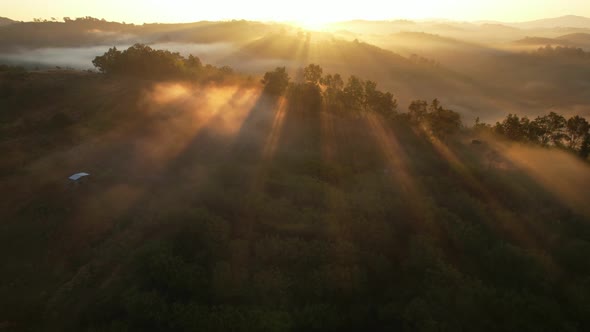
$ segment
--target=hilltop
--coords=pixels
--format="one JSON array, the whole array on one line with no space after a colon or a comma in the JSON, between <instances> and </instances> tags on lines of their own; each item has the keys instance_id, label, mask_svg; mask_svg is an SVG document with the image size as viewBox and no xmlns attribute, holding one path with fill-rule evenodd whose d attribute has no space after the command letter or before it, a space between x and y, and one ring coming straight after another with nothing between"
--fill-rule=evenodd
<instances>
[{"instance_id":1,"label":"hilltop","mask_svg":"<svg viewBox=\"0 0 590 332\"><path fill-rule=\"evenodd\" d=\"M581 28L590 29L590 18L580 16L572 15L566 15L566 16L528 21L529 22L512 23L512 25L520 28L531 29L537 29L541 28L545 29L550 28L567 28Z\"/></svg>"},{"instance_id":2,"label":"hilltop","mask_svg":"<svg viewBox=\"0 0 590 332\"><path fill-rule=\"evenodd\" d=\"M16 22L8 18L4 17L0 17L0 26L1 26L9 25L14 23Z\"/></svg>"}]
</instances>

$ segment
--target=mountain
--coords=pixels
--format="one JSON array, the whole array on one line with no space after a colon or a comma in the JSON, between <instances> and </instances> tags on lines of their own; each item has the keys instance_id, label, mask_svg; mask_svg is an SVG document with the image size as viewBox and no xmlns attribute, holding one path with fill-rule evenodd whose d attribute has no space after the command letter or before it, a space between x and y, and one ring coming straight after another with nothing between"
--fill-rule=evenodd
<instances>
[{"instance_id":1,"label":"mountain","mask_svg":"<svg viewBox=\"0 0 590 332\"><path fill-rule=\"evenodd\" d=\"M590 28L590 18L580 16L570 15L565 16L531 21L511 24L513 26L521 28L530 29L546 29L562 27L577 28Z\"/></svg>"},{"instance_id":2,"label":"mountain","mask_svg":"<svg viewBox=\"0 0 590 332\"><path fill-rule=\"evenodd\" d=\"M16 21L10 19L5 17L0 17L0 26L10 25L11 24L16 23Z\"/></svg>"}]
</instances>

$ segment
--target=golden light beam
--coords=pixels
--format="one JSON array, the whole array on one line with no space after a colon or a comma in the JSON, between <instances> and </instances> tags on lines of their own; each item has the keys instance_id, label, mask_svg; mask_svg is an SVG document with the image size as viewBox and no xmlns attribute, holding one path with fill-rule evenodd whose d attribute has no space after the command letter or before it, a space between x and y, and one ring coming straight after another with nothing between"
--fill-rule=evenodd
<instances>
[{"instance_id":1,"label":"golden light beam","mask_svg":"<svg viewBox=\"0 0 590 332\"><path fill-rule=\"evenodd\" d=\"M408 157L404 150L399 143L394 133L383 125L382 118L375 113L369 113L366 117L371 129L371 132L383 155L388 166L388 170L394 180L394 184L398 185L402 194L408 203L413 219L418 223L415 227L419 226L424 227L433 234L439 235L440 231L439 227L431 223L432 217L431 210L424 198L427 197L415 181L407 165Z\"/></svg>"},{"instance_id":2,"label":"golden light beam","mask_svg":"<svg viewBox=\"0 0 590 332\"><path fill-rule=\"evenodd\" d=\"M470 189L480 194L485 199L484 203L488 205L490 213L494 216L494 220L500 223L491 226L498 228L509 235L515 240L524 245L530 248L540 249L538 242L532 235L532 231L515 218L511 212L506 210L498 200L494 196L473 174L449 147L425 128L421 128L423 133L427 136L436 153L444 159L455 173L459 175L461 179L465 182Z\"/></svg>"},{"instance_id":3,"label":"golden light beam","mask_svg":"<svg viewBox=\"0 0 590 332\"><path fill-rule=\"evenodd\" d=\"M212 125L211 121L220 122L226 121L226 130L235 132L244 120L260 92L258 89L250 88L244 89L238 86L206 87L191 87L175 84L157 85L147 97L148 109L150 113L162 118L163 122L159 124L149 139L140 142L136 153L138 160L142 160L154 168L160 168L180 154L194 138L205 129Z\"/></svg>"},{"instance_id":4,"label":"golden light beam","mask_svg":"<svg viewBox=\"0 0 590 332\"><path fill-rule=\"evenodd\" d=\"M555 195L556 198L574 211L590 217L590 166L586 163L570 153L559 150L505 143L497 144L499 153L523 170L547 190Z\"/></svg>"},{"instance_id":5,"label":"golden light beam","mask_svg":"<svg viewBox=\"0 0 590 332\"><path fill-rule=\"evenodd\" d=\"M489 225L490 226L503 234L508 235L512 240L517 242L525 248L533 250L535 257L542 266L552 273L557 273L561 270L551 257L544 255L544 245L540 241L538 230L532 228L514 215L511 211L507 210L481 182L473 174L449 147L425 128L421 128L422 132L426 134L435 150L467 184L470 189L480 194L484 199L484 203L488 206L488 210L496 223Z\"/></svg>"},{"instance_id":6,"label":"golden light beam","mask_svg":"<svg viewBox=\"0 0 590 332\"><path fill-rule=\"evenodd\" d=\"M280 97L277 104L271 129L266 138L260 157L254 178L252 182L251 192L256 192L260 191L266 177L274 156L277 150L282 133L287 110L287 102L285 97Z\"/></svg>"},{"instance_id":7,"label":"golden light beam","mask_svg":"<svg viewBox=\"0 0 590 332\"><path fill-rule=\"evenodd\" d=\"M176 84L165 84L156 86L145 94L145 104L141 105L145 116L154 120L147 124L139 121L136 126L153 127L149 129L142 128L138 131L127 128L126 132L110 133L100 144L107 149L115 149L124 142L129 145L128 159L120 160L120 172L127 172L125 183L99 181L100 187L96 186L92 193L80 200L78 205L73 208L71 220L63 229L66 236L77 236L83 241L93 234L100 234L108 229L116 219L144 197L151 184L144 182L163 172L168 165L179 156L204 129L219 130L211 121L232 122L229 127L225 124L225 130L230 127L229 132L235 132L247 114L259 94L259 90L236 86L226 87L200 87L195 91L196 87ZM102 206L111 206L110 210L101 210L97 205ZM100 177L100 174L91 174L95 177ZM128 144L134 140L133 146Z\"/></svg>"}]
</instances>

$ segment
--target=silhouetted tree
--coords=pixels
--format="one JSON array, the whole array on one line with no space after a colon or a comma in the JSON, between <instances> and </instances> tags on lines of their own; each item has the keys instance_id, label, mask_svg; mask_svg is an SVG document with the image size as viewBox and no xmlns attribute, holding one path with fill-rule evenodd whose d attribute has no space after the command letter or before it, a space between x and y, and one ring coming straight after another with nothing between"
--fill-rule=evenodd
<instances>
[{"instance_id":1,"label":"silhouetted tree","mask_svg":"<svg viewBox=\"0 0 590 332\"><path fill-rule=\"evenodd\" d=\"M344 107L344 101L343 92L344 82L340 74L329 74L322 78L321 78L320 82L325 88L324 92L324 96L325 104L328 110L333 111L341 111Z\"/></svg>"},{"instance_id":2,"label":"silhouetted tree","mask_svg":"<svg viewBox=\"0 0 590 332\"><path fill-rule=\"evenodd\" d=\"M291 84L288 90L289 108L299 113L309 113L318 112L321 110L322 102L322 94L319 86L310 82L300 83Z\"/></svg>"},{"instance_id":3,"label":"silhouetted tree","mask_svg":"<svg viewBox=\"0 0 590 332\"><path fill-rule=\"evenodd\" d=\"M524 128L528 125L528 119L525 118L521 119L516 115L510 114L500 123L498 122L494 128L496 132L502 135L511 140L518 141L522 141L525 136L525 132Z\"/></svg>"},{"instance_id":4,"label":"silhouetted tree","mask_svg":"<svg viewBox=\"0 0 590 332\"><path fill-rule=\"evenodd\" d=\"M109 50L101 56L97 56L92 62L94 66L98 68L100 72L107 73L114 73L118 71L121 64L120 61L122 54L116 47L112 47L114 48L109 48Z\"/></svg>"},{"instance_id":5,"label":"silhouetted tree","mask_svg":"<svg viewBox=\"0 0 590 332\"><path fill-rule=\"evenodd\" d=\"M409 116L411 121L415 123L420 123L424 121L427 115L428 111L428 104L426 101L420 100L416 100L411 102L409 106Z\"/></svg>"},{"instance_id":6,"label":"silhouetted tree","mask_svg":"<svg viewBox=\"0 0 590 332\"><path fill-rule=\"evenodd\" d=\"M344 86L344 82L340 74L337 73L333 75L329 74L322 78L320 82L328 89L338 90L342 90Z\"/></svg>"},{"instance_id":7,"label":"silhouetted tree","mask_svg":"<svg viewBox=\"0 0 590 332\"><path fill-rule=\"evenodd\" d=\"M588 133L590 129L590 125L585 118L576 115L568 120L566 126L566 138L568 142L568 146L573 149L577 149L579 145L583 142Z\"/></svg>"},{"instance_id":8,"label":"silhouetted tree","mask_svg":"<svg viewBox=\"0 0 590 332\"><path fill-rule=\"evenodd\" d=\"M119 51L116 47L111 48L101 56L98 56L92 61L94 65L100 72L108 74L123 75L153 79L196 79L201 78L214 79L218 81L224 79L228 76L233 74L233 70L229 67L218 68L210 65L204 66L198 57L191 55L186 58L181 55L177 52L172 52L165 50L157 50L143 44L136 44L123 51Z\"/></svg>"},{"instance_id":9,"label":"silhouetted tree","mask_svg":"<svg viewBox=\"0 0 590 332\"><path fill-rule=\"evenodd\" d=\"M386 117L392 117L396 114L397 106L397 102L394 97L390 92L384 93L378 90L375 82L367 80L369 81L365 81L365 88L364 105L365 111L373 111L378 113Z\"/></svg>"},{"instance_id":10,"label":"silhouetted tree","mask_svg":"<svg viewBox=\"0 0 590 332\"><path fill-rule=\"evenodd\" d=\"M535 125L538 129L539 140L542 145L548 145L552 143L557 146L560 146L562 141L565 136L564 134L564 130L566 126L566 121L564 117L555 113L556 112L550 112L549 114L541 117L537 117L534 121Z\"/></svg>"},{"instance_id":11,"label":"silhouetted tree","mask_svg":"<svg viewBox=\"0 0 590 332\"><path fill-rule=\"evenodd\" d=\"M304 68L304 74L303 74L306 81L311 83L314 84L318 84L320 81L322 77L323 70L319 65L311 64Z\"/></svg>"},{"instance_id":12,"label":"silhouetted tree","mask_svg":"<svg viewBox=\"0 0 590 332\"><path fill-rule=\"evenodd\" d=\"M269 94L276 96L282 95L286 90L289 84L290 78L287 72L285 67L277 67L274 71L265 73L264 77L260 82L265 85L264 91Z\"/></svg>"},{"instance_id":13,"label":"silhouetted tree","mask_svg":"<svg viewBox=\"0 0 590 332\"><path fill-rule=\"evenodd\" d=\"M188 58L185 62L186 66L190 68L200 69L203 66L201 60L197 57L196 57L191 54L190 54Z\"/></svg>"},{"instance_id":14,"label":"silhouetted tree","mask_svg":"<svg viewBox=\"0 0 590 332\"><path fill-rule=\"evenodd\" d=\"M377 84L372 81L368 80L364 82L364 94L363 107L365 111L369 111L370 110L372 105L378 98Z\"/></svg>"},{"instance_id":15,"label":"silhouetted tree","mask_svg":"<svg viewBox=\"0 0 590 332\"><path fill-rule=\"evenodd\" d=\"M455 133L460 129L461 125L461 121L460 114L451 110L443 108L440 104L436 98L432 103L430 107L430 111L427 116L427 121L428 127L432 132L436 136L440 138L445 139L449 136Z\"/></svg>"},{"instance_id":16,"label":"silhouetted tree","mask_svg":"<svg viewBox=\"0 0 590 332\"><path fill-rule=\"evenodd\" d=\"M480 117L476 117L473 128L474 131L479 132L489 131L492 129L491 125L483 122L481 122Z\"/></svg>"},{"instance_id":17,"label":"silhouetted tree","mask_svg":"<svg viewBox=\"0 0 590 332\"><path fill-rule=\"evenodd\" d=\"M356 112L360 111L363 107L364 103L364 85L363 81L352 74L349 78L346 85L343 90L346 103L346 105L351 111Z\"/></svg>"}]
</instances>

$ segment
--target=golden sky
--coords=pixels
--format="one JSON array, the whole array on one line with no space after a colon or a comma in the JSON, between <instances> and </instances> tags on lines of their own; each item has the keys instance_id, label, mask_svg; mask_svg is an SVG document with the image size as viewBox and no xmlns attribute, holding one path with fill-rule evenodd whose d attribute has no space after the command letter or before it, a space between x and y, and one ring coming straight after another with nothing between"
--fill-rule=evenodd
<instances>
[{"instance_id":1,"label":"golden sky","mask_svg":"<svg viewBox=\"0 0 590 332\"><path fill-rule=\"evenodd\" d=\"M310 24L353 19L392 19L405 18L410 19L443 18L468 21L483 20L495 20L509 22L523 21L572 14L590 17L590 0L395 0L365 0L359 1L337 0L299 0L295 1L263 0L210 0L206 1L182 0L0 0L0 15L14 19L28 21L34 18L54 18L90 16L129 23L160 22L190 22L204 20L240 19L274 21L293 21Z\"/></svg>"}]
</instances>

